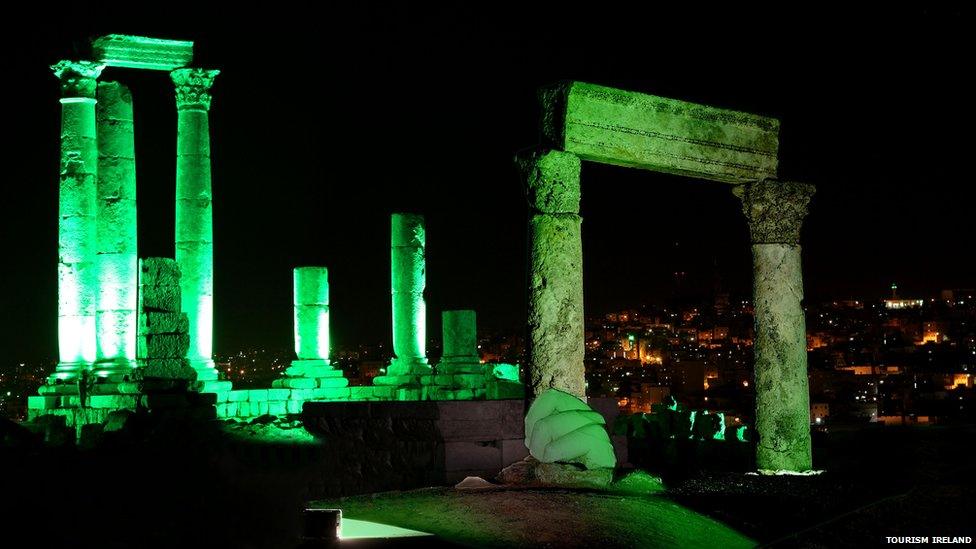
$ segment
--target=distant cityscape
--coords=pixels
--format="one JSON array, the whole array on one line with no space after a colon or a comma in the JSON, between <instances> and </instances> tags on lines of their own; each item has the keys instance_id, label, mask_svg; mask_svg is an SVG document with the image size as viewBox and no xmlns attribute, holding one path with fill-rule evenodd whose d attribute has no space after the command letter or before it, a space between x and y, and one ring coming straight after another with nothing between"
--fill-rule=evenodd
<instances>
[{"instance_id":1,"label":"distant cityscape","mask_svg":"<svg viewBox=\"0 0 976 549\"><path fill-rule=\"evenodd\" d=\"M877 422L890 424L958 422L976 420L976 289L947 289L932 297L900 297L894 284L889 298L875 301L845 300L806 306L806 313L812 424L826 426L835 423ZM707 302L637 307L586 319L586 375L588 395L616 397L623 413L647 413L670 397L691 408L723 412L729 424L750 424L753 414L752 359L753 327L751 302L719 293ZM267 387L292 361L292 349L248 349L216 357L219 369L236 388ZM6 365L0 372L0 414L20 421L26 414L26 401L55 367L54 359ZM382 372L390 357L389 345L375 344L333 350L332 359L354 385L365 385ZM483 362L517 363L524 366L524 336L520 333L481 334L479 348ZM431 341L429 351L433 363L440 354L439 342Z\"/></svg>"}]
</instances>

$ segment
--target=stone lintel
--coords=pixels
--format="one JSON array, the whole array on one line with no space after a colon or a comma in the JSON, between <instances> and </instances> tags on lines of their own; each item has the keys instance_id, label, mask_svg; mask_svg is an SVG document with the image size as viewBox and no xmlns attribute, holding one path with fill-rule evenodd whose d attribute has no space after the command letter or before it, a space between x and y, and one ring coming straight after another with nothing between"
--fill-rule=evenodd
<instances>
[{"instance_id":1,"label":"stone lintel","mask_svg":"<svg viewBox=\"0 0 976 549\"><path fill-rule=\"evenodd\" d=\"M802 222L807 213L807 206L815 192L815 187L809 184L771 180L764 180L734 187L733 192L741 201L744 214L749 224L751 239L754 244L798 244Z\"/></svg>"},{"instance_id":2,"label":"stone lintel","mask_svg":"<svg viewBox=\"0 0 976 549\"><path fill-rule=\"evenodd\" d=\"M138 69L161 70L171 70L188 65L193 59L193 41L186 41L117 34L109 34L92 39L92 50L94 58L106 66Z\"/></svg>"},{"instance_id":3,"label":"stone lintel","mask_svg":"<svg viewBox=\"0 0 976 549\"><path fill-rule=\"evenodd\" d=\"M576 154L585 160L676 174L715 181L739 183L777 177L779 123L776 119L672 99L580 82L571 81L544 88L540 93L543 111L543 138L549 146Z\"/></svg>"}]
</instances>

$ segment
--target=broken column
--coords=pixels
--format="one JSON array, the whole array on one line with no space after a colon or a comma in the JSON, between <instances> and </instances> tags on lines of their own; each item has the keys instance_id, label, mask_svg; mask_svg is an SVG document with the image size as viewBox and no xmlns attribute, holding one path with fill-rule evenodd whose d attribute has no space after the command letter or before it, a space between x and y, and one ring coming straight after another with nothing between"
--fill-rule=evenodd
<instances>
[{"instance_id":1,"label":"broken column","mask_svg":"<svg viewBox=\"0 0 976 549\"><path fill-rule=\"evenodd\" d=\"M215 380L217 376L213 360L213 255L211 169L208 113L211 102L210 88L219 71L194 68L181 68L170 73L175 86L178 119L176 186L176 260L181 270L182 311L188 315L191 342L188 357L200 380Z\"/></svg>"},{"instance_id":2,"label":"broken column","mask_svg":"<svg viewBox=\"0 0 976 549\"><path fill-rule=\"evenodd\" d=\"M456 373L469 374L481 374L484 369L478 352L476 312L472 310L450 310L442 312L443 355L438 365L438 374L452 374Z\"/></svg>"},{"instance_id":3,"label":"broken column","mask_svg":"<svg viewBox=\"0 0 976 549\"><path fill-rule=\"evenodd\" d=\"M550 150L521 155L517 160L525 181L530 211L529 227L530 267L528 314L529 335L528 348L529 383L533 394L538 395L550 388L556 388L585 399L581 218L579 214L581 161L577 156L565 152Z\"/></svg>"},{"instance_id":4,"label":"broken column","mask_svg":"<svg viewBox=\"0 0 976 549\"><path fill-rule=\"evenodd\" d=\"M138 273L137 242L136 181L132 99L128 88L117 82L102 82L98 84L96 113L98 146L96 270L98 281L96 300L97 363L95 372L100 375L126 374L135 366L136 352Z\"/></svg>"},{"instance_id":5,"label":"broken column","mask_svg":"<svg viewBox=\"0 0 976 549\"><path fill-rule=\"evenodd\" d=\"M104 66L93 62L64 60L50 67L61 82L61 103L62 107L59 212L58 318L59 361L53 378L62 380L75 378L96 359L95 292L97 281L95 269L98 147L96 129L96 81Z\"/></svg>"},{"instance_id":6,"label":"broken column","mask_svg":"<svg viewBox=\"0 0 976 549\"><path fill-rule=\"evenodd\" d=\"M762 471L806 471L812 468L805 320L802 306L803 290L799 240L801 225L814 190L813 185L765 180L736 187L732 190L741 201L751 234L754 272L755 373L757 450L757 468Z\"/></svg>"},{"instance_id":7,"label":"broken column","mask_svg":"<svg viewBox=\"0 0 976 549\"><path fill-rule=\"evenodd\" d=\"M393 344L394 358L387 369L386 375L374 378L374 383L381 385L400 385L413 382L415 376L429 374L431 370L425 355L426 325L426 309L424 296L425 282L425 226L423 215L406 213L394 213L391 218L391 265Z\"/></svg>"},{"instance_id":8,"label":"broken column","mask_svg":"<svg viewBox=\"0 0 976 549\"><path fill-rule=\"evenodd\" d=\"M339 398L347 395L348 381L341 370L334 369L330 364L329 307L329 292L328 271L326 267L300 267L294 269L293 276L294 292L294 331L296 359L285 372L285 377L272 383L273 388L306 389L322 389L307 398Z\"/></svg>"},{"instance_id":9,"label":"broken column","mask_svg":"<svg viewBox=\"0 0 976 549\"><path fill-rule=\"evenodd\" d=\"M180 380L193 381L196 377L196 371L191 367L186 355L190 345L188 316L181 311L180 269L175 260L164 258L147 258L139 261L139 310L137 344L137 354L140 366L139 373L142 378L172 381Z\"/></svg>"}]
</instances>

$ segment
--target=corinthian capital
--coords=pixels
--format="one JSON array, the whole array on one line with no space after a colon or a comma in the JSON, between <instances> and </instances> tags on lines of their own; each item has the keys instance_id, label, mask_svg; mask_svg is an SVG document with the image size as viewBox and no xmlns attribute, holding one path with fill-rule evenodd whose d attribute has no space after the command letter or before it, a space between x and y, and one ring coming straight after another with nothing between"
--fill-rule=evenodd
<instances>
[{"instance_id":1,"label":"corinthian capital","mask_svg":"<svg viewBox=\"0 0 976 549\"><path fill-rule=\"evenodd\" d=\"M95 98L97 79L105 65L99 63L87 61L80 61L62 60L50 67L56 76L61 82L62 98Z\"/></svg>"},{"instance_id":2,"label":"corinthian capital","mask_svg":"<svg viewBox=\"0 0 976 549\"><path fill-rule=\"evenodd\" d=\"M808 184L770 180L765 180L733 187L733 193L741 200L743 211L749 224L751 239L754 244L768 244L772 243L791 244L798 244L802 222L807 213L807 206L815 191L815 187Z\"/></svg>"},{"instance_id":3,"label":"corinthian capital","mask_svg":"<svg viewBox=\"0 0 976 549\"><path fill-rule=\"evenodd\" d=\"M177 109L195 108L209 110L211 99L210 90L215 78L219 74L220 70L208 70L197 68L180 68L169 73L175 85Z\"/></svg>"}]
</instances>

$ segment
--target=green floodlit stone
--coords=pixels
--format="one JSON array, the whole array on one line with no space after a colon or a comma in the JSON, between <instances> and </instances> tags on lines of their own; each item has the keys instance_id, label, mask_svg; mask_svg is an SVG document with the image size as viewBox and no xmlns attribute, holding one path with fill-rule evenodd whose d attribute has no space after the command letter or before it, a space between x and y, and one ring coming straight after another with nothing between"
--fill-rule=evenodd
<instances>
[{"instance_id":1,"label":"green floodlit stone","mask_svg":"<svg viewBox=\"0 0 976 549\"><path fill-rule=\"evenodd\" d=\"M777 175L779 121L772 118L580 82L567 82L542 90L543 112L543 135L549 145L577 155L586 160L690 176L697 178L736 183L773 178Z\"/></svg>"},{"instance_id":2,"label":"green floodlit stone","mask_svg":"<svg viewBox=\"0 0 976 549\"><path fill-rule=\"evenodd\" d=\"M175 257L182 273L180 284L181 290L182 310L188 317L191 345L187 356L193 367L209 376L215 375L213 357L213 275L212 192L208 109L211 103L210 88L219 70L175 69L170 75L175 85L178 120L177 147L175 229Z\"/></svg>"},{"instance_id":3,"label":"green floodlit stone","mask_svg":"<svg viewBox=\"0 0 976 549\"><path fill-rule=\"evenodd\" d=\"M506 380L515 382L519 382L519 368L517 364L498 363L500 364L494 364L492 372L493 376L498 379Z\"/></svg>"},{"instance_id":4,"label":"green floodlit stone","mask_svg":"<svg viewBox=\"0 0 976 549\"><path fill-rule=\"evenodd\" d=\"M136 185L132 96L127 87L117 82L99 82L97 89L96 115L98 147L96 268L98 280L96 301L97 358L99 362L115 362L122 368L130 367L136 358L137 306L138 284Z\"/></svg>"},{"instance_id":5,"label":"green floodlit stone","mask_svg":"<svg viewBox=\"0 0 976 549\"><path fill-rule=\"evenodd\" d=\"M617 464L612 445L606 430L604 418L575 395L556 389L550 389L539 395L532 404L525 418L525 444L532 456L543 463L563 462L580 464L588 469L611 468Z\"/></svg>"},{"instance_id":6,"label":"green floodlit stone","mask_svg":"<svg viewBox=\"0 0 976 549\"><path fill-rule=\"evenodd\" d=\"M298 359L321 360L323 365L329 364L329 292L328 271L326 267L298 267L293 270L294 300L294 327L295 351Z\"/></svg>"},{"instance_id":7,"label":"green floodlit stone","mask_svg":"<svg viewBox=\"0 0 976 549\"><path fill-rule=\"evenodd\" d=\"M426 285L425 266L425 249L426 241L424 217L418 214L404 213L394 213L391 217L391 275L393 322L393 349L395 357L387 371L388 376L431 372L427 363L425 346L426 340L426 307L424 291Z\"/></svg>"},{"instance_id":8,"label":"green floodlit stone","mask_svg":"<svg viewBox=\"0 0 976 549\"><path fill-rule=\"evenodd\" d=\"M63 60L51 67L61 86L61 150L59 196L58 257L58 328L59 362L54 378L71 379L96 359L96 291L98 284L96 261L98 149L95 106L96 80L104 66L93 62Z\"/></svg>"},{"instance_id":9,"label":"green floodlit stone","mask_svg":"<svg viewBox=\"0 0 976 549\"><path fill-rule=\"evenodd\" d=\"M107 66L139 69L162 70L170 70L188 65L193 59L193 41L174 40L115 34L111 34L95 38L92 42L93 56L101 63Z\"/></svg>"}]
</instances>

